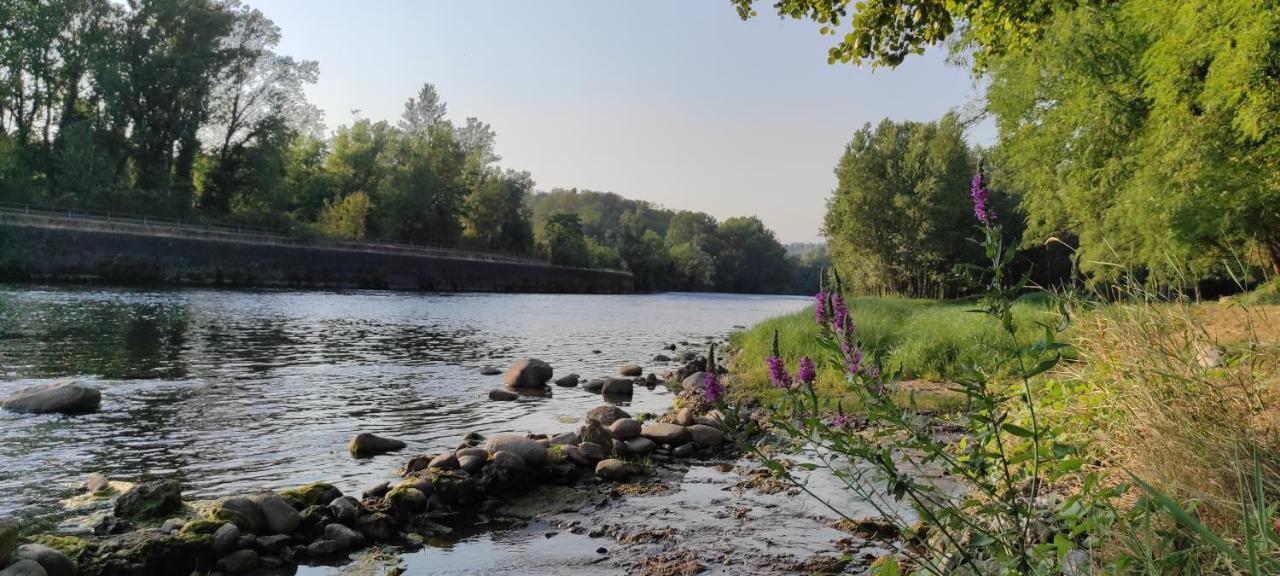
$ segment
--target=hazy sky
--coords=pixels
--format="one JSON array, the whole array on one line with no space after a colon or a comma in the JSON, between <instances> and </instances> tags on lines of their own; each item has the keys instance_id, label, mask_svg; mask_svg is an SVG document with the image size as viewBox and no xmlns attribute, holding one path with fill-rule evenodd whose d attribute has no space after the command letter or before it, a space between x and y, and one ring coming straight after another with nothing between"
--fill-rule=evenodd
<instances>
[{"instance_id":1,"label":"hazy sky","mask_svg":"<svg viewBox=\"0 0 1280 576\"><path fill-rule=\"evenodd\" d=\"M761 1L762 17L743 23L726 0L427 1L423 0L246 0L282 27L281 53L320 62L321 80L307 92L313 103L324 109L330 128L351 121L353 109L366 118L396 120L404 103L425 81L437 85L455 122L472 115L494 126L503 167L531 171L541 190L560 187L610 191L674 208L705 211L719 218L756 214L786 242L818 240L825 200L835 185L833 167L856 128L882 118L928 120L973 101L975 90L966 70L945 65L940 51L910 60L898 69L862 69L825 63L829 41L808 22L785 21L764 12L770 2ZM971 140L989 142L992 127L975 127Z\"/></svg>"}]
</instances>

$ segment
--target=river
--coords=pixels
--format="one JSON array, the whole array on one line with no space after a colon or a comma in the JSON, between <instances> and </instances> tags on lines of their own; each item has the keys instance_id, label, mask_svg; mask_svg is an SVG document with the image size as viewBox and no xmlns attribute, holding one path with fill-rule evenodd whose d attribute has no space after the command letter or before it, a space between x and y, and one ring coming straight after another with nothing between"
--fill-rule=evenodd
<instances>
[{"instance_id":1,"label":"river","mask_svg":"<svg viewBox=\"0 0 1280 576\"><path fill-rule=\"evenodd\" d=\"M60 377L75 377L103 389L103 405L97 414L70 417L20 415L0 411L0 512L35 521L66 521L57 504L92 471L127 482L156 477L180 477L187 498L209 498L326 480L351 493L392 477L408 454L455 446L465 431L555 431L576 428L584 411L601 403L600 397L577 388L553 388L548 396L517 402L489 402L486 391L501 386L502 376L480 375L482 365L506 368L513 359L530 355L552 363L557 376L570 373L593 377L615 374L622 363L635 362L658 374L674 366L649 361L666 345L683 341L701 352L710 340L720 341L735 327L804 308L809 298L712 294L593 295L423 294L380 292L320 292L181 290L150 291L92 288L0 287L0 398L22 387ZM359 461L346 453L345 442L357 432L371 432L407 441L407 451ZM638 387L628 410L657 412L665 409L672 397L661 385L653 390Z\"/></svg>"}]
</instances>

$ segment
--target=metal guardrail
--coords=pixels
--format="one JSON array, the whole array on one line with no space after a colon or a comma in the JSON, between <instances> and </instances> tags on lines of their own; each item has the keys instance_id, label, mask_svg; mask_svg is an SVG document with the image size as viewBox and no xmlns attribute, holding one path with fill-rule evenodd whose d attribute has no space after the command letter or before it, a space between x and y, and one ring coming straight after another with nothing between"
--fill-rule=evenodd
<instances>
[{"instance_id":1,"label":"metal guardrail","mask_svg":"<svg viewBox=\"0 0 1280 576\"><path fill-rule=\"evenodd\" d=\"M319 238L311 239L299 237L278 229L243 226L217 225L161 219L143 215L61 210L0 203L0 214L27 218L48 220L50 224L89 225L118 229L124 228L152 235L213 238L262 244L346 249L444 257L453 259L543 265L552 265L546 261L526 255L500 251L433 244L377 241L354 241ZM627 270L591 269L595 270L631 275Z\"/></svg>"}]
</instances>

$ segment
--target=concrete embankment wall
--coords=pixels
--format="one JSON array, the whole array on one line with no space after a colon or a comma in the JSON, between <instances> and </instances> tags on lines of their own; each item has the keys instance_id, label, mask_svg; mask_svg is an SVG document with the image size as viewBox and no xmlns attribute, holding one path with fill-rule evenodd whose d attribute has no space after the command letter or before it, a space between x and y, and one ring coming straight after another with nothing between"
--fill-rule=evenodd
<instances>
[{"instance_id":1,"label":"concrete embankment wall","mask_svg":"<svg viewBox=\"0 0 1280 576\"><path fill-rule=\"evenodd\" d=\"M11 281L62 282L92 282L122 285L178 285L312 289L383 289L413 291L618 293L633 292L633 277L627 272L559 267L521 256L464 250L345 242L312 245L287 238L149 224L105 222L91 219L0 213L0 279Z\"/></svg>"}]
</instances>

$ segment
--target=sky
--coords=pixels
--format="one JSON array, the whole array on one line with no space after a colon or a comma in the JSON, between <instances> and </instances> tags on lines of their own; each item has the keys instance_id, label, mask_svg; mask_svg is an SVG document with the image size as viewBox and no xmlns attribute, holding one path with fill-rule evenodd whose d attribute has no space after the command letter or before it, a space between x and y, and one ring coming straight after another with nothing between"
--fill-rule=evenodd
<instances>
[{"instance_id":1,"label":"sky","mask_svg":"<svg viewBox=\"0 0 1280 576\"><path fill-rule=\"evenodd\" d=\"M821 36L813 23L782 20L767 10L771 1L761 0L759 18L743 22L727 0L542 0L457 0L246 0L282 28L281 54L320 62L320 80L307 91L332 129L357 117L396 121L406 101L426 82L436 85L456 123L472 115L494 127L502 167L531 172L540 191L558 187L607 191L674 209L704 211L718 218L757 215L785 242L819 242L825 202L836 185L833 169L854 132L868 122L936 119L952 108L972 107L979 93L966 69L945 64L941 48L909 60L894 70L826 64L826 50L833 38ZM994 128L987 122L971 128L970 141L985 144L994 139Z\"/></svg>"}]
</instances>

